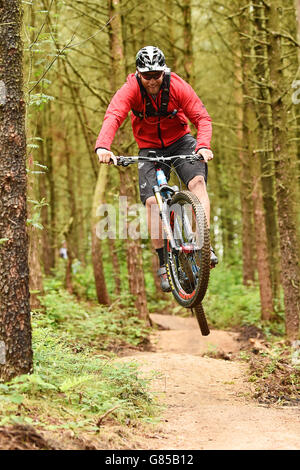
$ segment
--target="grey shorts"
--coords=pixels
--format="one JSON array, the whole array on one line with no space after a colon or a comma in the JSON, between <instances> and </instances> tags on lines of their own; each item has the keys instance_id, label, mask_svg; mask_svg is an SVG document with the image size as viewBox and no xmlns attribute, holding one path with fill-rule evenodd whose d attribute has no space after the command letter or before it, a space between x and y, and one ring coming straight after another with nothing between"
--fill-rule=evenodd
<instances>
[{"instance_id":1,"label":"grey shorts","mask_svg":"<svg viewBox=\"0 0 300 470\"><path fill-rule=\"evenodd\" d=\"M160 167L164 172L168 180L170 179L171 164L182 181L187 186L191 179L198 175L202 175L207 183L207 164L204 162L195 162L193 163L176 159L176 155L188 155L196 148L196 141L191 134L187 134L171 145L162 149L148 148L140 149L139 154L141 156L146 156L150 150L154 150L158 156L174 156L174 159L170 160L170 164L161 164ZM138 166L139 168L139 180L140 198L143 204L145 204L148 198L154 196L152 186L157 185L155 165L155 162L140 162Z\"/></svg>"}]
</instances>

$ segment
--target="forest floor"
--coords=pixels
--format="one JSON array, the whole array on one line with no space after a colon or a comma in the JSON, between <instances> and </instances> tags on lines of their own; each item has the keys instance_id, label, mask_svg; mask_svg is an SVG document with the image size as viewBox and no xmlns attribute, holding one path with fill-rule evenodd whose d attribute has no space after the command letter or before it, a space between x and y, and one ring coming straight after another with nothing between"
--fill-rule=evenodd
<instances>
[{"instance_id":1,"label":"forest floor","mask_svg":"<svg viewBox=\"0 0 300 470\"><path fill-rule=\"evenodd\" d=\"M71 431L65 431L60 433L35 430L31 427L21 426L0 429L0 448L21 449L89 449L186 450L211 450L215 449L236 450L258 449L275 450L300 450L300 412L299 399L274 403L269 399L274 391L267 383L268 393L259 393L261 400L254 399L257 385L249 380L249 363L239 360L241 350L251 350L252 354L265 347L257 332L235 332L212 330L208 337L201 336L195 319L156 314L151 316L152 320L159 328L151 335L149 351L127 351L117 361L135 361L146 376L153 371L158 372L151 385L153 393L164 406L158 423L134 425L130 423L126 425L117 424L109 415L104 419L97 436L89 434L75 436Z\"/></svg>"}]
</instances>

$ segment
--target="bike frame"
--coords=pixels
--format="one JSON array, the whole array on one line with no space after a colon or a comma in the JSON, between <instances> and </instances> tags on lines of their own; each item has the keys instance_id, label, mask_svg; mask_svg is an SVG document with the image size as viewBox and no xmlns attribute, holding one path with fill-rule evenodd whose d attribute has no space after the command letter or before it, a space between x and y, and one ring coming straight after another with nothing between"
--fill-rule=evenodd
<instances>
[{"instance_id":1,"label":"bike frame","mask_svg":"<svg viewBox=\"0 0 300 470\"><path fill-rule=\"evenodd\" d=\"M152 188L159 208L159 212L162 222L163 229L169 242L171 248L173 252L182 252L188 254L200 249L200 247L198 247L193 244L184 243L183 240L179 245L173 235L173 234L169 219L169 212L168 208L172 199L173 195L180 191L179 190L178 186L170 186L167 184L160 185L156 184ZM136 163L139 161L151 161L155 162L155 168L156 170L160 169L160 163L165 163L175 158L179 158L183 160L194 162L203 160L202 156L197 154L185 155L178 155L169 157L161 156L156 156L155 152L149 151L150 156L143 157L141 156L131 156L127 157L119 155L117 163L118 165L127 166L131 164ZM183 219L187 238L192 238L193 232L187 214L183 208ZM177 218L175 218L174 225L174 232L179 234L181 230L179 226Z\"/></svg>"},{"instance_id":2,"label":"bike frame","mask_svg":"<svg viewBox=\"0 0 300 470\"><path fill-rule=\"evenodd\" d=\"M177 193L179 190L177 186L170 186L166 184L160 186L156 185L152 188L158 205L163 228L169 242L172 251L190 253L194 251L195 247L187 244L180 243L180 246L176 241L176 239L173 234L180 234L181 230L180 229L177 218L175 218L174 223L174 227L173 232L170 224L169 211L169 205L171 201L173 195ZM187 214L183 210L185 228L187 233L191 235L192 231L190 224Z\"/></svg>"},{"instance_id":3,"label":"bike frame","mask_svg":"<svg viewBox=\"0 0 300 470\"><path fill-rule=\"evenodd\" d=\"M209 234L207 240L207 230L203 232L203 241L202 238L202 233L200 233L200 246L196 246L193 231L187 214L184 205L181 206L181 219L182 227L180 227L177 217L174 217L174 224L171 228L169 209L171 202L179 191L177 186L172 187L167 184L160 185L157 179L157 185L153 185L153 190L158 206L163 228L167 238L167 243L171 249L168 253L170 264L174 263L171 258L175 255L175 263L178 263L178 258L183 258L191 254L193 259L196 252L202 250L205 240L205 246L206 262L204 266L207 267L209 262L207 244L209 244ZM197 303L190 303L187 305L181 302L188 302L190 296L194 294L185 292L182 288L181 283L173 289L173 295L179 304L191 308L197 319L202 335L207 336L210 332L202 305L202 300L205 294L207 287L209 275L209 270L201 270L202 274L200 284L197 280L198 291L196 299ZM119 156L117 162L118 165L126 166L141 161L152 161L156 163L155 167L158 169L159 164L175 158L181 158L192 162L195 161L203 160L202 156L195 154L190 155L179 155L168 157L149 156L145 157L137 156L127 157ZM189 278L189 274L184 269L184 275ZM199 293L201 298L198 304ZM193 271L193 266L191 275L194 277ZM188 243L183 240L186 238ZM191 200L193 206L193 197ZM189 195L187 199L189 202Z\"/></svg>"}]
</instances>

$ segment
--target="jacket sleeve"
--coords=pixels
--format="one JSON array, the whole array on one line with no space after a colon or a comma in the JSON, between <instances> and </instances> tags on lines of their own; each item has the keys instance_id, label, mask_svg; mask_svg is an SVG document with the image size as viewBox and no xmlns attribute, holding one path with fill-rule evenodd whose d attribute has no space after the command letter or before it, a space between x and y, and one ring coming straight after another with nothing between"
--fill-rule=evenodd
<instances>
[{"instance_id":1,"label":"jacket sleeve","mask_svg":"<svg viewBox=\"0 0 300 470\"><path fill-rule=\"evenodd\" d=\"M204 105L191 86L186 82L182 79L180 79L181 82L179 86L179 90L178 95L180 104L184 113L189 120L193 123L197 130L197 139L196 152L199 148L204 147L210 149L210 145L212 134L212 127L211 118L206 109Z\"/></svg>"},{"instance_id":2,"label":"jacket sleeve","mask_svg":"<svg viewBox=\"0 0 300 470\"><path fill-rule=\"evenodd\" d=\"M134 100L135 94L135 88L127 82L115 93L108 107L104 117L103 124L97 139L95 147L95 151L98 148L104 148L110 150L111 145L118 129L121 125L127 116L132 106Z\"/></svg>"}]
</instances>

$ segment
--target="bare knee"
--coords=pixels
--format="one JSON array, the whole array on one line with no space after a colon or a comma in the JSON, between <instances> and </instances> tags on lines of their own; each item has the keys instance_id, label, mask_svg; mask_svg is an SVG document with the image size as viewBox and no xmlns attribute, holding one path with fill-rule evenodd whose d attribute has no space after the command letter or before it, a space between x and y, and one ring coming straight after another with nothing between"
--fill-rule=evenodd
<instances>
[{"instance_id":1,"label":"bare knee","mask_svg":"<svg viewBox=\"0 0 300 470\"><path fill-rule=\"evenodd\" d=\"M192 178L188 184L188 189L193 192L194 190L201 189L205 189L205 180L203 176L201 175L196 175L193 179Z\"/></svg>"},{"instance_id":2,"label":"bare knee","mask_svg":"<svg viewBox=\"0 0 300 470\"><path fill-rule=\"evenodd\" d=\"M152 196L146 199L146 208L150 208L157 204L157 202L155 196Z\"/></svg>"}]
</instances>

